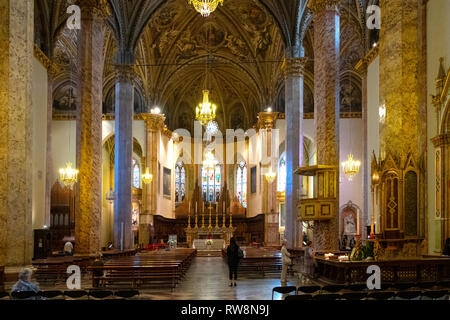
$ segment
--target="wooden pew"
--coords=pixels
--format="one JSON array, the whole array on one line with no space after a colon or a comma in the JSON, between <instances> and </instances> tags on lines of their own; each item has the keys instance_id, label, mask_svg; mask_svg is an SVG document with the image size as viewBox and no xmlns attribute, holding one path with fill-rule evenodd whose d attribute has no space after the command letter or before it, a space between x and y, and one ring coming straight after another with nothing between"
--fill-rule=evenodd
<instances>
[{"instance_id":1,"label":"wooden pew","mask_svg":"<svg viewBox=\"0 0 450 320\"><path fill-rule=\"evenodd\" d=\"M178 249L173 251L156 251L139 254L135 256L129 256L117 257L106 262L104 266L90 266L89 269L93 274L92 278L94 287L98 284L102 286L109 285L131 284L132 287L139 287L143 285L170 285L173 290L182 279L196 254L196 250L190 249ZM98 273L103 273L102 276L93 275Z\"/></svg>"}]
</instances>

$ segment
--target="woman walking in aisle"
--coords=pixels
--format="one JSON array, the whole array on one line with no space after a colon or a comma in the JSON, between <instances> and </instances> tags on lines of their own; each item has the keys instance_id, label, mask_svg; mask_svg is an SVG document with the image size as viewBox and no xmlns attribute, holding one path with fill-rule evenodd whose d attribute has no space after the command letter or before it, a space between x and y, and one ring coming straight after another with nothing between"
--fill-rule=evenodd
<instances>
[{"instance_id":1,"label":"woman walking in aisle","mask_svg":"<svg viewBox=\"0 0 450 320\"><path fill-rule=\"evenodd\" d=\"M229 268L229 273L230 287L233 286L233 275L234 277L234 286L236 286L237 276L237 271L240 259L244 258L243 257L243 253L239 246L238 246L234 237L233 236L230 240L230 244L227 249L228 264Z\"/></svg>"}]
</instances>

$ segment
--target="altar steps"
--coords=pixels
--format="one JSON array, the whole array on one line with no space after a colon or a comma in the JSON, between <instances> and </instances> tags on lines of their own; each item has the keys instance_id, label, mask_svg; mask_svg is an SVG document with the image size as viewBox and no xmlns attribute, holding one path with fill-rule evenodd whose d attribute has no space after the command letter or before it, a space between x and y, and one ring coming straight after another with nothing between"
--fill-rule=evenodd
<instances>
[{"instance_id":1,"label":"altar steps","mask_svg":"<svg viewBox=\"0 0 450 320\"><path fill-rule=\"evenodd\" d=\"M197 250L197 257L221 257L222 255L222 251L220 250Z\"/></svg>"}]
</instances>

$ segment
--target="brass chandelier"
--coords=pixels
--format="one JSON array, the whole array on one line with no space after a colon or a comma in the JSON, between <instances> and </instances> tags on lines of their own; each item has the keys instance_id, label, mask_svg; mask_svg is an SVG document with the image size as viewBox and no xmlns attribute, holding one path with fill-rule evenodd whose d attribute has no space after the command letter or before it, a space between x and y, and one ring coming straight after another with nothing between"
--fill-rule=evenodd
<instances>
[{"instance_id":1,"label":"brass chandelier","mask_svg":"<svg viewBox=\"0 0 450 320\"><path fill-rule=\"evenodd\" d=\"M218 162L214 157L214 156L211 151L208 151L205 155L205 159L203 162L203 166L205 169L206 170L215 170L216 165L217 167Z\"/></svg>"},{"instance_id":2,"label":"brass chandelier","mask_svg":"<svg viewBox=\"0 0 450 320\"><path fill-rule=\"evenodd\" d=\"M144 174L142 175L141 179L143 183L147 185L151 183L153 179L153 177L151 173L149 172L149 168L146 168L146 170Z\"/></svg>"},{"instance_id":3,"label":"brass chandelier","mask_svg":"<svg viewBox=\"0 0 450 320\"><path fill-rule=\"evenodd\" d=\"M211 103L209 100L209 90L203 90L203 102L199 104L199 105L196 109L196 120L200 121L203 126L207 125L209 122L215 120L216 116L216 109L217 109L216 105Z\"/></svg>"},{"instance_id":4,"label":"brass chandelier","mask_svg":"<svg viewBox=\"0 0 450 320\"><path fill-rule=\"evenodd\" d=\"M359 172L361 163L359 160L353 160L353 154L349 154L348 157L347 161L342 162L342 165L343 173L349 177L347 178L351 181L355 175Z\"/></svg>"},{"instance_id":5,"label":"brass chandelier","mask_svg":"<svg viewBox=\"0 0 450 320\"><path fill-rule=\"evenodd\" d=\"M270 171L266 172L264 175L266 179L266 180L268 183L272 183L275 179L276 177L276 173L272 171L272 168L270 168Z\"/></svg>"},{"instance_id":6,"label":"brass chandelier","mask_svg":"<svg viewBox=\"0 0 450 320\"><path fill-rule=\"evenodd\" d=\"M78 178L78 172L80 172L76 169L72 168L72 163L68 162L65 168L63 168L59 169L60 179L64 184L66 186L71 187L77 182Z\"/></svg>"},{"instance_id":7,"label":"brass chandelier","mask_svg":"<svg viewBox=\"0 0 450 320\"><path fill-rule=\"evenodd\" d=\"M215 11L219 4L223 5L223 1L225 0L189 0L189 4L192 4L197 12L198 12L204 17L208 17L211 13Z\"/></svg>"}]
</instances>

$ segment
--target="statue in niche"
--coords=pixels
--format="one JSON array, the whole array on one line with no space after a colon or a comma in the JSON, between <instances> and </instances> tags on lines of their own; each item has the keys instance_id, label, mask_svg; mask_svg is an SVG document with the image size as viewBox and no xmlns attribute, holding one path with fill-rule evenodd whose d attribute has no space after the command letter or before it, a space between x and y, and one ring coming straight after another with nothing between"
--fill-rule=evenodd
<instances>
[{"instance_id":1,"label":"statue in niche","mask_svg":"<svg viewBox=\"0 0 450 320\"><path fill-rule=\"evenodd\" d=\"M354 216L352 214L348 214L344 219L344 234L348 235L352 235L356 234L356 225L354 220Z\"/></svg>"}]
</instances>

